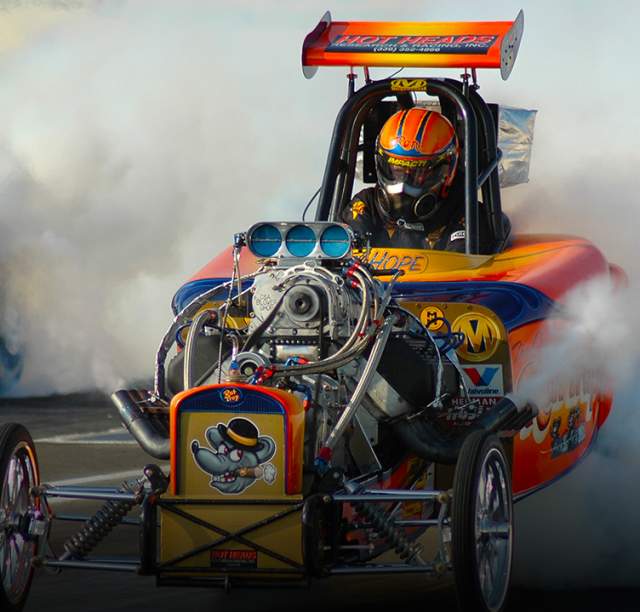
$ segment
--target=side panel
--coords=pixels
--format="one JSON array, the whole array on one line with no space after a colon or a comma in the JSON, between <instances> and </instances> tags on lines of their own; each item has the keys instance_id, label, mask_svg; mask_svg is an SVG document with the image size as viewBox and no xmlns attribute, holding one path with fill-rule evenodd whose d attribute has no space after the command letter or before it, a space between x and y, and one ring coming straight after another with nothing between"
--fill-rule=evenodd
<instances>
[{"instance_id":1,"label":"side panel","mask_svg":"<svg viewBox=\"0 0 640 612\"><path fill-rule=\"evenodd\" d=\"M514 437L513 488L515 496L522 495L554 480L573 467L587 451L595 436L599 417L600 395L594 385L594 379L586 373L571 379L554 377L552 373L545 374L540 383L540 392L549 398L547 405L541 406L539 415ZM563 322L548 320L528 324L509 333L512 361L514 388L516 392L523 381L530 379L544 367L540 362L541 351Z\"/></svg>"},{"instance_id":2,"label":"side panel","mask_svg":"<svg viewBox=\"0 0 640 612\"><path fill-rule=\"evenodd\" d=\"M422 322L435 334L443 334L450 325L451 331L465 334L465 340L457 350L463 376L471 399L475 400L475 407L466 407L463 398L455 400L452 408L444 417L451 425L465 425L490 408L511 390L511 365L507 332L500 318L489 308L476 304L453 302L423 302L402 300L401 305L420 317Z\"/></svg>"},{"instance_id":3,"label":"side panel","mask_svg":"<svg viewBox=\"0 0 640 612\"><path fill-rule=\"evenodd\" d=\"M539 292L549 301L560 300L570 288L589 279L610 273L609 264L599 250L586 240L565 236L543 235L517 235L508 249L497 255L467 255L443 251L385 248L373 248L368 259L376 269L401 268L405 274L395 286L394 295L401 296L409 290L429 293L434 285L439 285L439 292L446 286L464 289L465 283L472 282L476 284L475 295L481 300L482 284L493 291L501 286L506 289L522 287ZM230 246L213 259L180 288L174 297L172 305L175 313L184 307L191 299L229 279L233 268L232 250ZM245 248L240 254L240 273L245 274L256 271L259 261ZM624 276L614 272L614 276L624 282ZM432 297L430 301L437 301L438 297Z\"/></svg>"},{"instance_id":4,"label":"side panel","mask_svg":"<svg viewBox=\"0 0 640 612\"><path fill-rule=\"evenodd\" d=\"M471 398L476 401L476 409L465 408L461 400L444 416L450 425L464 425L489 409L501 398L511 391L517 391L522 382L533 377L540 368L541 351L557 334L563 322L559 320L539 320L522 325L508 332L495 312L481 305L455 302L432 302L402 301L403 306L418 316L435 334L444 332L445 325L439 318L447 319L453 331L465 333L466 340L457 351L462 370ZM596 386L602 382L587 373L577 378L560 378L545 374L543 392L550 398L546 406L540 406L541 414L513 438L513 491L516 496L521 496L551 482L572 468L587 451L611 403L611 397Z\"/></svg>"}]
</instances>

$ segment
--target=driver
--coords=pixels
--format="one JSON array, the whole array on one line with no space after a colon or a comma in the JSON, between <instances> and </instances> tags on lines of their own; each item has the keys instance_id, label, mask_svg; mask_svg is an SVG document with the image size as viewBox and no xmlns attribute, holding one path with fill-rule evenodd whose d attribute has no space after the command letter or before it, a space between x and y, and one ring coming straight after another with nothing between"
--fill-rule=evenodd
<instances>
[{"instance_id":1,"label":"driver","mask_svg":"<svg viewBox=\"0 0 640 612\"><path fill-rule=\"evenodd\" d=\"M378 185L360 191L343 211L342 220L363 235L369 234L371 246L448 250L464 252L465 245L464 212L464 198L455 194L452 186L458 167L460 149L455 129L448 119L439 112L418 107L396 112L384 124L377 138L375 154Z\"/></svg>"}]
</instances>

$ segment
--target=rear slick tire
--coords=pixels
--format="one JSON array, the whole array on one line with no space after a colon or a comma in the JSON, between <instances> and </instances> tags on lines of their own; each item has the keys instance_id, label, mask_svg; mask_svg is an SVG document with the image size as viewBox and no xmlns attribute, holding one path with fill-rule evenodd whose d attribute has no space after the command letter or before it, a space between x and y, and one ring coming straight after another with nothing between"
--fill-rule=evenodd
<instances>
[{"instance_id":1,"label":"rear slick tire","mask_svg":"<svg viewBox=\"0 0 640 612\"><path fill-rule=\"evenodd\" d=\"M451 524L452 532L452 549L454 576L459 609L465 612L501 612L505 607L510 585L513 550L513 505L509 464L502 446L497 436L484 431L476 431L469 435L461 448L454 475Z\"/></svg>"},{"instance_id":2,"label":"rear slick tire","mask_svg":"<svg viewBox=\"0 0 640 612\"><path fill-rule=\"evenodd\" d=\"M39 476L35 446L27 430L19 424L6 424L0 427L0 611L19 612L25 605L33 576L32 560L38 553L38 538L28 533L32 518L38 514L37 502L32 495L31 489L39 484Z\"/></svg>"}]
</instances>

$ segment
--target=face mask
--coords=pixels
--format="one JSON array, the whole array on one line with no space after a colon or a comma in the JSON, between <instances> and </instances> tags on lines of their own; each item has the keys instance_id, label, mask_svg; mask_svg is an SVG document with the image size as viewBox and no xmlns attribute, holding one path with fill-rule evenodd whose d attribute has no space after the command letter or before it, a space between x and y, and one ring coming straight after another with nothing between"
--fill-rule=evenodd
<instances>
[{"instance_id":1,"label":"face mask","mask_svg":"<svg viewBox=\"0 0 640 612\"><path fill-rule=\"evenodd\" d=\"M413 205L413 214L415 218L422 222L428 221L435 216L435 215L440 209L444 201L434 194L429 192L416 199Z\"/></svg>"},{"instance_id":2,"label":"face mask","mask_svg":"<svg viewBox=\"0 0 640 612\"><path fill-rule=\"evenodd\" d=\"M382 189L383 198L386 205L385 208L391 218L395 220L402 218L409 221L413 220L413 207L415 200L415 198L408 194L403 192L395 193L389 193L387 189Z\"/></svg>"},{"instance_id":3,"label":"face mask","mask_svg":"<svg viewBox=\"0 0 640 612\"><path fill-rule=\"evenodd\" d=\"M393 185L391 189L383 188L379 189L381 209L387 222L402 219L408 222L413 222L418 221L422 222L427 221L435 215L441 207L443 201L434 194L430 192L425 193L416 198L403 190L397 189L398 186L402 187L402 185ZM390 191L395 191L395 193L390 193Z\"/></svg>"}]
</instances>

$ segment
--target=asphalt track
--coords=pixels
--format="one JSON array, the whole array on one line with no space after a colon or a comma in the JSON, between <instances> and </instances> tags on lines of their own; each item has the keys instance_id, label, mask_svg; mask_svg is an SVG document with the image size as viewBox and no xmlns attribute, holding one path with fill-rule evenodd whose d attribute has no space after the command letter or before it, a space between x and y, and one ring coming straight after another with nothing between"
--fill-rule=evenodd
<instances>
[{"instance_id":1,"label":"asphalt track","mask_svg":"<svg viewBox=\"0 0 640 612\"><path fill-rule=\"evenodd\" d=\"M378 610L400 609L455 610L455 597L451 587L437 588L416 576L367 579L339 578L315 583L310 589L291 590L232 590L229 595L219 590L201 589L156 588L153 579L128 574L72 570L55 575L40 569L36 574L25 612L48 611L83 612L121 610L183 612L187 610L224 610L236 612L296 611L357 609ZM40 399L0 400L0 422L20 422L28 428L35 440L44 482L75 484L85 482L100 486L115 484L136 474L149 459L122 430L108 400L96 394ZM565 612L575 610L599 612L606 609L624 612L639 609L640 592L626 590L534 591L519 589L512 594L509 612L538 610ZM135 527L121 526L114 532L101 552L105 554L134 554L137 546ZM74 532L71 522L56 526L52 540L54 550L60 550L65 537ZM79 511L78 502L59 502L67 512ZM527 552L516 549L516 559Z\"/></svg>"}]
</instances>

